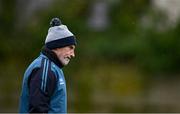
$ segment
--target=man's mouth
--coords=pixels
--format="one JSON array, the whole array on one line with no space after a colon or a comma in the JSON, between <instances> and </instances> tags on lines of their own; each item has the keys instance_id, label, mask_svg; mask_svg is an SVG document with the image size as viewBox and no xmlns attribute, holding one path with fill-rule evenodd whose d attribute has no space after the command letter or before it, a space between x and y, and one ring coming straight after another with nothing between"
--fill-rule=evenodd
<instances>
[{"instance_id":1,"label":"man's mouth","mask_svg":"<svg viewBox=\"0 0 180 114\"><path fill-rule=\"evenodd\" d=\"M64 58L69 61L70 61L71 58L69 57Z\"/></svg>"},{"instance_id":2,"label":"man's mouth","mask_svg":"<svg viewBox=\"0 0 180 114\"><path fill-rule=\"evenodd\" d=\"M70 60L72 58L70 57L66 57Z\"/></svg>"}]
</instances>

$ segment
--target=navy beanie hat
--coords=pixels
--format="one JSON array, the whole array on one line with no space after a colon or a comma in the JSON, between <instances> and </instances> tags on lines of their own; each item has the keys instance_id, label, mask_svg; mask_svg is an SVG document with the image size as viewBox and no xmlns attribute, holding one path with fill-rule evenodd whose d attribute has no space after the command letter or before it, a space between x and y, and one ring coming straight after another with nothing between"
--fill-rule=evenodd
<instances>
[{"instance_id":1,"label":"navy beanie hat","mask_svg":"<svg viewBox=\"0 0 180 114\"><path fill-rule=\"evenodd\" d=\"M62 24L59 18L53 18L50 23L50 28L49 28L47 36L46 35L45 45L47 48L52 49L59 48L71 45L77 45L76 39L74 35L68 30L67 26Z\"/></svg>"}]
</instances>

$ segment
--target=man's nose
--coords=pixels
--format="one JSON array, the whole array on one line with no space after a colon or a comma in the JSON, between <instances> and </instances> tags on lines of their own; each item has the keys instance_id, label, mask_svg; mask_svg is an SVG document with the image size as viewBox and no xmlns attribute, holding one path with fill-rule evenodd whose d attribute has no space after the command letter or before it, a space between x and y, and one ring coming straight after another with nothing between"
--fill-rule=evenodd
<instances>
[{"instance_id":1,"label":"man's nose","mask_svg":"<svg viewBox=\"0 0 180 114\"><path fill-rule=\"evenodd\" d=\"M71 54L71 55L74 59L75 55L74 50Z\"/></svg>"}]
</instances>

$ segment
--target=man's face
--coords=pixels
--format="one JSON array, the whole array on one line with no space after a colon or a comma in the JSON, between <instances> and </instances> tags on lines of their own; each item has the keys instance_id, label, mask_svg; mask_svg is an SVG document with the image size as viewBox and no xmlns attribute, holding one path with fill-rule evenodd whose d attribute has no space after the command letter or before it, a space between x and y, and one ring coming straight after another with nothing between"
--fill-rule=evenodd
<instances>
[{"instance_id":1,"label":"man's face","mask_svg":"<svg viewBox=\"0 0 180 114\"><path fill-rule=\"evenodd\" d=\"M59 60L63 65L64 66L65 66L69 63L71 58L75 57L75 51L74 53L75 49L75 46L73 45L69 45L71 46L61 47L63 48L58 48L54 50L53 50L56 54Z\"/></svg>"}]
</instances>

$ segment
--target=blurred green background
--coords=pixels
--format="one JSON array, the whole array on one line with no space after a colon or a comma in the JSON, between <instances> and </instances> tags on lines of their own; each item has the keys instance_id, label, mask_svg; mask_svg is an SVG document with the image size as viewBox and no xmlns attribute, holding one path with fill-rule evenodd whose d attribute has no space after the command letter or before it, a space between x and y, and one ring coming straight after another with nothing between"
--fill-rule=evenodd
<instances>
[{"instance_id":1,"label":"blurred green background","mask_svg":"<svg viewBox=\"0 0 180 114\"><path fill-rule=\"evenodd\" d=\"M180 112L180 47L179 43L180 29L180 0L26 0L0 0L0 112L18 112L18 106L22 80L24 72L27 67L39 54L46 38L50 20L54 17L59 17L66 26L74 33L78 40L78 45L76 48L76 56L67 67L63 68L67 82L68 96L68 112Z\"/></svg>"}]
</instances>

